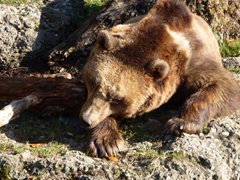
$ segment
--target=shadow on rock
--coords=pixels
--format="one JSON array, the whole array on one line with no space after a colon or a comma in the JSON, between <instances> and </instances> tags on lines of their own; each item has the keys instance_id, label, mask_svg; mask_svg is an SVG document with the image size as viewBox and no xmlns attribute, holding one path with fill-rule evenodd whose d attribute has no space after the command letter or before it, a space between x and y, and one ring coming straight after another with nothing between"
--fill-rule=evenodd
<instances>
[{"instance_id":1,"label":"shadow on rock","mask_svg":"<svg viewBox=\"0 0 240 180\"><path fill-rule=\"evenodd\" d=\"M17 118L7 125L1 128L1 132L5 134L9 138L14 140L19 143L26 144L43 144L54 143L63 144L67 146L73 150L78 150L86 152L87 148L88 138L88 129L86 123L82 120L77 117L70 117L69 115L65 115L53 117L44 117L36 113L31 112L26 112L21 115L21 117ZM175 136L169 135L164 135L164 126L168 119L176 115L177 111L178 110L174 110L164 107L160 109L136 118L137 119L123 119L119 121L121 132L125 140L130 143L137 143L146 141L151 142L158 140L165 141L169 144L170 141L173 142L175 141Z\"/></svg>"},{"instance_id":2,"label":"shadow on rock","mask_svg":"<svg viewBox=\"0 0 240 180\"><path fill-rule=\"evenodd\" d=\"M49 51L63 41L66 40L69 35L78 27L81 22L81 16L84 10L84 1L82 0L79 1L75 0L70 1L60 0L47 0L42 2L45 4L41 10L41 15L40 22L35 22L35 31L37 31L37 35L32 46L32 51L28 52L23 59L20 66L27 67L33 71L42 72L48 70L47 56Z\"/></svg>"},{"instance_id":3,"label":"shadow on rock","mask_svg":"<svg viewBox=\"0 0 240 180\"><path fill-rule=\"evenodd\" d=\"M13 121L7 125L1 128L1 132L6 134L7 137L16 141L17 142L25 144L29 143L30 144L36 144L57 143L67 145L71 149L84 151L87 135L87 130L85 124L77 118L71 118L63 116L57 117L51 117L51 118L39 116L38 114L32 113L26 112L28 113L23 113L21 117Z\"/></svg>"}]
</instances>

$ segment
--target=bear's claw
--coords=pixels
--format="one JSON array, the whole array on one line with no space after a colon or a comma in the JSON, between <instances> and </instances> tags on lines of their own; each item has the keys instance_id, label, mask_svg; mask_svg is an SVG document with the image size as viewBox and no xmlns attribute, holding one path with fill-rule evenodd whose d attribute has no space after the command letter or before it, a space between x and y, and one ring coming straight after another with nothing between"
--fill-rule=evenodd
<instances>
[{"instance_id":1,"label":"bear's claw","mask_svg":"<svg viewBox=\"0 0 240 180\"><path fill-rule=\"evenodd\" d=\"M201 133L203 125L198 121L190 121L186 120L176 117L175 117L171 119L166 123L165 128L164 128L166 133L170 134L174 134L179 136L183 133L193 134L197 134Z\"/></svg>"}]
</instances>

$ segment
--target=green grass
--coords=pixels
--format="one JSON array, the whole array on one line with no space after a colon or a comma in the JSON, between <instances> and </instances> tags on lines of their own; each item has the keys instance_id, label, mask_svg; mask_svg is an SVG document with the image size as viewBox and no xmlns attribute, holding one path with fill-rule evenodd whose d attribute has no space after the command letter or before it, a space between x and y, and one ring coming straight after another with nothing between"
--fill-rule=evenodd
<instances>
[{"instance_id":1,"label":"green grass","mask_svg":"<svg viewBox=\"0 0 240 180\"><path fill-rule=\"evenodd\" d=\"M10 176L9 175L11 170L11 166L8 164L2 164L0 168L0 179L3 180L11 180Z\"/></svg>"},{"instance_id":2,"label":"green grass","mask_svg":"<svg viewBox=\"0 0 240 180\"><path fill-rule=\"evenodd\" d=\"M64 154L69 150L68 146L61 144L60 144L57 142L51 142L47 144L40 147L34 147L36 148L32 147L28 148L28 150L34 154L38 155L40 157L48 157L59 154Z\"/></svg>"},{"instance_id":3,"label":"green grass","mask_svg":"<svg viewBox=\"0 0 240 180\"><path fill-rule=\"evenodd\" d=\"M38 0L0 0L0 4L7 4L16 5L25 4L38 3Z\"/></svg>"},{"instance_id":4,"label":"green grass","mask_svg":"<svg viewBox=\"0 0 240 180\"><path fill-rule=\"evenodd\" d=\"M203 134L208 134L210 132L211 128L209 126L205 126L204 128L203 126L203 132L202 130Z\"/></svg>"},{"instance_id":5,"label":"green grass","mask_svg":"<svg viewBox=\"0 0 240 180\"><path fill-rule=\"evenodd\" d=\"M222 57L236 57L240 56L240 39L235 39L237 40L224 40L219 42L220 50Z\"/></svg>"},{"instance_id":6,"label":"green grass","mask_svg":"<svg viewBox=\"0 0 240 180\"><path fill-rule=\"evenodd\" d=\"M108 0L86 0L84 1L85 7L93 7L98 9L99 8L100 8L108 2Z\"/></svg>"},{"instance_id":7,"label":"green grass","mask_svg":"<svg viewBox=\"0 0 240 180\"><path fill-rule=\"evenodd\" d=\"M138 156L139 156L145 159L151 159L156 158L160 156L159 152L155 149L154 149L151 147L142 147L144 148L140 148L136 150L137 157Z\"/></svg>"},{"instance_id":8,"label":"green grass","mask_svg":"<svg viewBox=\"0 0 240 180\"><path fill-rule=\"evenodd\" d=\"M27 150L31 152L31 153L40 157L47 157L52 156L58 154L63 154L77 145L82 143L85 139L85 131L80 126L78 119L65 118L59 117L61 118L44 118L35 114L25 113L20 118L13 122L13 127L6 127L1 129L1 133L8 134L9 129L13 128L11 131L13 132L16 138L14 139L20 144L6 144L4 143L0 144L0 154L5 152L14 154L18 154L26 151ZM36 144L39 146L32 147L32 145ZM75 142L72 144L68 142Z\"/></svg>"},{"instance_id":9,"label":"green grass","mask_svg":"<svg viewBox=\"0 0 240 180\"><path fill-rule=\"evenodd\" d=\"M150 133L147 132L147 131L140 127L136 125L129 125L125 126L122 130L121 133L126 141L135 141L142 142L147 140L151 140L152 137Z\"/></svg>"},{"instance_id":10,"label":"green grass","mask_svg":"<svg viewBox=\"0 0 240 180\"><path fill-rule=\"evenodd\" d=\"M171 158L178 159L182 159L187 158L187 154L186 156L185 153L181 151L170 151L166 152L164 151L160 151L159 153L159 157L162 159Z\"/></svg>"},{"instance_id":11,"label":"green grass","mask_svg":"<svg viewBox=\"0 0 240 180\"><path fill-rule=\"evenodd\" d=\"M14 144L0 144L0 153L8 153L19 154L24 152L28 150L29 151L33 154L38 156L41 157L48 157L59 154L63 154L67 152L69 150L68 146L61 144L57 142L52 142L45 144L41 144L41 146L37 147L31 147L31 145L29 144L16 145Z\"/></svg>"},{"instance_id":12,"label":"green grass","mask_svg":"<svg viewBox=\"0 0 240 180\"><path fill-rule=\"evenodd\" d=\"M240 67L232 67L227 70L231 71L229 72L240 73Z\"/></svg>"},{"instance_id":13,"label":"green grass","mask_svg":"<svg viewBox=\"0 0 240 180\"><path fill-rule=\"evenodd\" d=\"M94 10L99 9L109 1L107 0L85 0L84 3L85 7L88 8L93 8L96 9ZM0 0L0 4L10 4L15 5L26 4L37 3L40 1L36 0Z\"/></svg>"},{"instance_id":14,"label":"green grass","mask_svg":"<svg viewBox=\"0 0 240 180\"><path fill-rule=\"evenodd\" d=\"M23 143L27 142L32 143L47 143L53 141L63 142L61 141L66 138L70 138L74 140L74 141L78 141L82 139L84 135L79 131L83 131L79 126L79 122L81 122L77 119L71 118L61 118L63 117L55 118L45 118L38 115L34 113L30 114L31 113L27 113L22 115L19 119L14 122L18 127L18 128L14 130L14 132L16 136L18 141Z\"/></svg>"},{"instance_id":15,"label":"green grass","mask_svg":"<svg viewBox=\"0 0 240 180\"><path fill-rule=\"evenodd\" d=\"M73 20L73 28L75 29L79 27L82 23L87 22L85 21L92 18L90 17L95 17L96 13L109 1L107 0L84 0L84 4L83 11L79 11L75 16ZM73 0L72 0L73 5L75 3L73 2L77 0Z\"/></svg>"},{"instance_id":16,"label":"green grass","mask_svg":"<svg viewBox=\"0 0 240 180\"><path fill-rule=\"evenodd\" d=\"M188 157L183 153L185 152L179 151L162 151L164 150L158 151L159 150L152 148L154 147L150 147L146 146L148 147L144 147L137 149L135 155L142 158L147 159L151 159L158 158L162 160L166 159L167 158L182 159Z\"/></svg>"}]
</instances>

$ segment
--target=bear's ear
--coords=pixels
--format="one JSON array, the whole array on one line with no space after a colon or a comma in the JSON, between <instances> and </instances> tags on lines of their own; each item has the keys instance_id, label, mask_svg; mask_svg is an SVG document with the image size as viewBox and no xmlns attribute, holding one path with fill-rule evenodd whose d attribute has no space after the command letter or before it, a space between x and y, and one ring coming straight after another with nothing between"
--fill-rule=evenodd
<instances>
[{"instance_id":1,"label":"bear's ear","mask_svg":"<svg viewBox=\"0 0 240 180\"><path fill-rule=\"evenodd\" d=\"M169 70L169 64L165 61L161 59L157 59L157 60L150 61L150 62L146 64L145 69L148 73L150 73L153 78L157 80L161 80L165 78L168 74Z\"/></svg>"},{"instance_id":2,"label":"bear's ear","mask_svg":"<svg viewBox=\"0 0 240 180\"><path fill-rule=\"evenodd\" d=\"M112 49L116 44L117 42L116 38L112 36L112 34L106 30L102 30L102 32L101 30L97 38L97 41L103 49L108 50Z\"/></svg>"}]
</instances>

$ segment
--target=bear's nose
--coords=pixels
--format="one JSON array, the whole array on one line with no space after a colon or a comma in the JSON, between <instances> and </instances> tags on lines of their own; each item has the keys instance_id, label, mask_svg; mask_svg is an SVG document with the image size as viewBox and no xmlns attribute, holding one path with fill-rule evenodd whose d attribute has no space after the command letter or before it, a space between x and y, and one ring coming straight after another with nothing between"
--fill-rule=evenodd
<instances>
[{"instance_id":1,"label":"bear's nose","mask_svg":"<svg viewBox=\"0 0 240 180\"><path fill-rule=\"evenodd\" d=\"M96 115L96 113L95 113L90 110L83 112L82 115L80 115L85 122L89 125L92 126L98 117Z\"/></svg>"},{"instance_id":2,"label":"bear's nose","mask_svg":"<svg viewBox=\"0 0 240 180\"><path fill-rule=\"evenodd\" d=\"M110 104L106 101L101 98L93 98L88 101L83 106L80 113L81 118L92 127L95 127L98 123L102 121L112 114L112 112L110 108Z\"/></svg>"},{"instance_id":3,"label":"bear's nose","mask_svg":"<svg viewBox=\"0 0 240 180\"><path fill-rule=\"evenodd\" d=\"M92 127L90 128L94 127L100 122L105 119L108 115L105 114L105 110L103 109L98 109L94 107L89 107L87 110L83 111L82 111L81 115L80 115L83 120L90 126Z\"/></svg>"}]
</instances>

